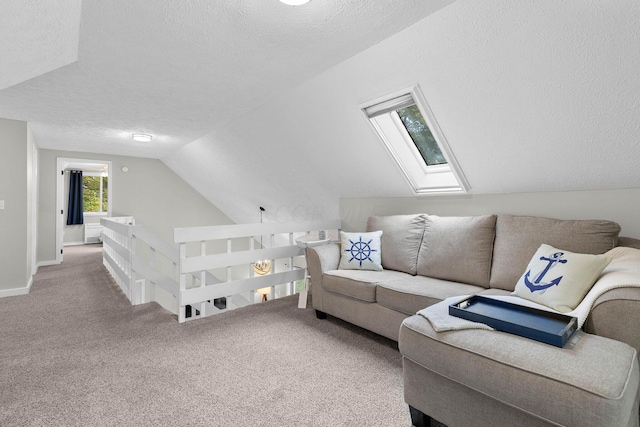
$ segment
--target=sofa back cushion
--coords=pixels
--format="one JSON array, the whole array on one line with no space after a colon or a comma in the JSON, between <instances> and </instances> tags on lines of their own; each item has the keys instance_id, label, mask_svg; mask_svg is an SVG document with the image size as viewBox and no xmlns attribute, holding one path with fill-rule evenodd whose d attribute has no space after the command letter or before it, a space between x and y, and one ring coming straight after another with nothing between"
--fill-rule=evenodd
<instances>
[{"instance_id":1,"label":"sofa back cushion","mask_svg":"<svg viewBox=\"0 0 640 427\"><path fill-rule=\"evenodd\" d=\"M568 251L587 254L601 254L611 249L617 245L617 237L621 227L616 222L600 220L562 220L550 218L525 216L499 215L497 220L490 287L513 291L517 282L523 274L530 260L541 245L545 244Z\"/></svg>"},{"instance_id":2,"label":"sofa back cushion","mask_svg":"<svg viewBox=\"0 0 640 427\"><path fill-rule=\"evenodd\" d=\"M386 269L394 270L416 275L418 253L423 236L426 214L413 214L411 215L373 216L368 219L367 227L367 231L373 231L382 230L383 232L381 239L381 259L383 268Z\"/></svg>"},{"instance_id":3,"label":"sofa back cushion","mask_svg":"<svg viewBox=\"0 0 640 427\"><path fill-rule=\"evenodd\" d=\"M488 288L490 276L496 219L495 215L472 216L466 217L443 217L428 215L426 222L423 240L418 257L417 273L420 275L480 286Z\"/></svg>"},{"instance_id":4,"label":"sofa back cushion","mask_svg":"<svg viewBox=\"0 0 640 427\"><path fill-rule=\"evenodd\" d=\"M629 247L633 248L640 249L640 239L632 238L631 237L619 236L618 239L618 246Z\"/></svg>"}]
</instances>

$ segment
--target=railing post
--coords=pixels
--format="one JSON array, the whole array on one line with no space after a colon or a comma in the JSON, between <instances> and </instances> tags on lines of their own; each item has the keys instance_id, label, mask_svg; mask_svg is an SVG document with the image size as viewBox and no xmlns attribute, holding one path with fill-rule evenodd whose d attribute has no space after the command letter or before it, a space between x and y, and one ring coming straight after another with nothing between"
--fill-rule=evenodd
<instances>
[{"instance_id":1,"label":"railing post","mask_svg":"<svg viewBox=\"0 0 640 427\"><path fill-rule=\"evenodd\" d=\"M135 243L135 237L133 233L133 226L127 226L127 246L128 250L127 271L128 276L129 280L129 290L128 288L129 299L132 304L139 304L141 301L134 301L134 291L136 284L135 276L135 272L133 266L134 261L136 244Z\"/></svg>"},{"instance_id":2,"label":"railing post","mask_svg":"<svg viewBox=\"0 0 640 427\"><path fill-rule=\"evenodd\" d=\"M227 282L231 282L233 278L232 277L232 266L227 266L226 275ZM226 239L227 243L227 252L229 255L232 251L232 240L229 238Z\"/></svg>"},{"instance_id":3,"label":"railing post","mask_svg":"<svg viewBox=\"0 0 640 427\"><path fill-rule=\"evenodd\" d=\"M182 272L182 267L179 270L179 284L180 294L178 298L178 319L179 323L185 322L186 318L186 311L185 307L182 302L182 298L183 294L186 290L186 274ZM180 243L179 248L179 256L181 264L186 257L186 243Z\"/></svg>"},{"instance_id":4,"label":"railing post","mask_svg":"<svg viewBox=\"0 0 640 427\"><path fill-rule=\"evenodd\" d=\"M275 286L270 286L270 296L271 300L275 299L276 295L275 294ZM271 273L275 273L275 259L270 259L271 265ZM274 234L270 234L270 242L269 247L272 248L274 247Z\"/></svg>"},{"instance_id":5,"label":"railing post","mask_svg":"<svg viewBox=\"0 0 640 427\"><path fill-rule=\"evenodd\" d=\"M202 270L200 273L200 287L205 287L206 285L206 270ZM206 301L202 301L200 305L200 316L202 317L206 317ZM204 240L200 242L200 255L202 256L206 256L206 240L205 242ZM196 313L192 313L193 316Z\"/></svg>"},{"instance_id":6,"label":"railing post","mask_svg":"<svg viewBox=\"0 0 640 427\"><path fill-rule=\"evenodd\" d=\"M132 302L133 290L135 286L135 276L132 266L133 268L134 247L133 226L127 226L127 234L125 237L125 244L128 251L128 259L126 260L127 264L127 269L126 269L129 281L128 286L128 297L131 303Z\"/></svg>"},{"instance_id":7,"label":"railing post","mask_svg":"<svg viewBox=\"0 0 640 427\"><path fill-rule=\"evenodd\" d=\"M250 236L249 239L249 248L252 253L255 249L255 236ZM249 296L249 300L250 304L255 304L255 295L256 291L255 290L251 290ZM249 277L252 278L254 277L254 264L250 264L249 267Z\"/></svg>"},{"instance_id":8,"label":"railing post","mask_svg":"<svg viewBox=\"0 0 640 427\"><path fill-rule=\"evenodd\" d=\"M291 295L295 294L295 282L290 282L288 291L287 295ZM294 267L293 265L294 259L295 258L291 257L289 259L289 271L292 271ZM293 233L289 233L289 245L294 245Z\"/></svg>"}]
</instances>

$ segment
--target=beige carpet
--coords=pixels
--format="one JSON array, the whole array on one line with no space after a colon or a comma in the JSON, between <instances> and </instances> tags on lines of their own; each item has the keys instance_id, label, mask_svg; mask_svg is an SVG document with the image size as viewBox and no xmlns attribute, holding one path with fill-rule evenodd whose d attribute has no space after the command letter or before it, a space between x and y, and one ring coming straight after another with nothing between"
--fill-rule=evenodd
<instances>
[{"instance_id":1,"label":"beige carpet","mask_svg":"<svg viewBox=\"0 0 640 427\"><path fill-rule=\"evenodd\" d=\"M411 423L403 398L401 358L393 342L333 318L317 320L312 309L297 309L297 298L289 297L180 325L174 316L153 303L135 307L131 306L102 266L100 245L66 247L64 264L40 268L29 295L0 299L0 426L393 426L409 427Z\"/></svg>"}]
</instances>

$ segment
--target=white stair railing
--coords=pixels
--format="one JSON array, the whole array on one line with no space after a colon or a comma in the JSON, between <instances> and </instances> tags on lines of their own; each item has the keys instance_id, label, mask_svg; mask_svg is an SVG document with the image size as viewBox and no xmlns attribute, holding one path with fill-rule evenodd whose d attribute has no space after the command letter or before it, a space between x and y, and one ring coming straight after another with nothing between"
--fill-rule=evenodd
<instances>
[{"instance_id":1,"label":"white stair railing","mask_svg":"<svg viewBox=\"0 0 640 427\"><path fill-rule=\"evenodd\" d=\"M291 223L271 223L182 228L174 228L174 243L178 243L178 248L166 243L144 227L136 225L133 217L101 218L103 229L103 263L120 288L133 305L156 301L177 315L179 322L196 319L252 304L256 290L269 287L271 298L276 297L275 286L286 284L284 295L290 295L296 293L295 282L305 278L305 268L294 265L294 259L304 256L304 248L297 245L294 239L314 231L340 229L340 220ZM254 275L253 264L259 260L270 260L272 268L270 273L262 276ZM255 244L267 236L268 247ZM225 305L221 306L215 302L224 299ZM227 277L223 282L215 275Z\"/></svg>"},{"instance_id":2,"label":"white stair railing","mask_svg":"<svg viewBox=\"0 0 640 427\"><path fill-rule=\"evenodd\" d=\"M103 263L116 282L133 305L141 304L158 300L158 288L163 289L172 301L163 300L164 306L176 314L178 309L179 291L178 281L179 273L178 269L179 257L178 250L163 241L144 227L135 225L132 217L119 217L115 218L102 218L101 223L103 227Z\"/></svg>"},{"instance_id":3,"label":"white stair railing","mask_svg":"<svg viewBox=\"0 0 640 427\"><path fill-rule=\"evenodd\" d=\"M122 291L133 304L137 304L132 299L133 290L136 286L135 277L131 269L133 248L132 247L132 227L135 220L131 217L122 217L120 218L101 218L101 224L103 227L101 238L103 245L103 264L109 272Z\"/></svg>"},{"instance_id":4,"label":"white stair railing","mask_svg":"<svg viewBox=\"0 0 640 427\"><path fill-rule=\"evenodd\" d=\"M319 230L340 230L340 220L307 222L284 223L243 224L205 227L178 228L174 229L174 242L179 244L180 261L179 265L180 277L179 281L180 295L178 318L179 322L203 317L223 311L214 306L211 301L221 298L239 297L241 293L249 293L249 303L253 303L253 293L260 288L271 288L270 296L275 297L274 285L289 284L285 293L289 295L295 292L294 283L305 278L305 269L294 267L294 258L304 256L304 249L296 244L295 237ZM253 274L253 264L259 260L271 260L272 271L268 274L260 276ZM206 279L201 279L211 270L226 272L226 280L218 283L208 283ZM219 241L226 242L226 252L209 254L209 246L220 247ZM255 242L266 235L270 243L268 248L261 247L255 248ZM197 287L188 287L188 274L201 278ZM190 306L191 317L186 318L187 306ZM233 250L234 243L239 250Z\"/></svg>"}]
</instances>

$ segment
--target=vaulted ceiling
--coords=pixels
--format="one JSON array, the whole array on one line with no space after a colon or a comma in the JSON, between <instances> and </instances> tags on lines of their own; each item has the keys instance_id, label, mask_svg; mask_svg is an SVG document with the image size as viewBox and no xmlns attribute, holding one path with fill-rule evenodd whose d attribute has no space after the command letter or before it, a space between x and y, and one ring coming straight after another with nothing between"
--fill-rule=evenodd
<instances>
[{"instance_id":1,"label":"vaulted ceiling","mask_svg":"<svg viewBox=\"0 0 640 427\"><path fill-rule=\"evenodd\" d=\"M364 102L418 84L475 194L640 187L640 76L640 4L635 0L547 0L532 2L525 0L480 1L474 0L313 0L305 6L291 7L274 0L241 0L214 2L207 0L60 0L52 4L5 0L0 7L0 69L6 70L0 80L0 117L28 121L41 148L159 158L236 222L256 222L258 206L265 206L270 220L295 220L337 217L340 197L413 196L408 185L359 109ZM134 131L154 135L151 144L131 141Z\"/></svg>"}]
</instances>

